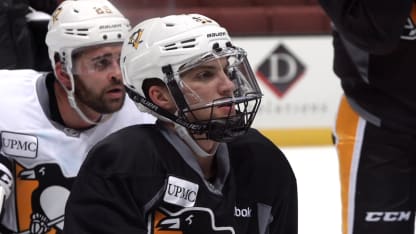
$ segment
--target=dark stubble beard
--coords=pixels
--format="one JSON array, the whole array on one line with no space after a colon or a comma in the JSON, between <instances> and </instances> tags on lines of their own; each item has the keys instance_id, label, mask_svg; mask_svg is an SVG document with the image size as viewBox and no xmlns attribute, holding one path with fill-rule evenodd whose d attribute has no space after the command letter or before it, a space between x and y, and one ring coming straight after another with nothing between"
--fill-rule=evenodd
<instances>
[{"instance_id":1,"label":"dark stubble beard","mask_svg":"<svg viewBox=\"0 0 416 234\"><path fill-rule=\"evenodd\" d=\"M83 82L79 79L75 78L74 83L75 81L75 95L77 99L77 103L80 104L85 105L97 112L103 114L109 114L120 110L123 104L125 99L125 95L123 95L121 99L105 99L105 95L104 91L97 93L90 92ZM121 81L117 81L113 80L113 85L121 84Z\"/></svg>"}]
</instances>

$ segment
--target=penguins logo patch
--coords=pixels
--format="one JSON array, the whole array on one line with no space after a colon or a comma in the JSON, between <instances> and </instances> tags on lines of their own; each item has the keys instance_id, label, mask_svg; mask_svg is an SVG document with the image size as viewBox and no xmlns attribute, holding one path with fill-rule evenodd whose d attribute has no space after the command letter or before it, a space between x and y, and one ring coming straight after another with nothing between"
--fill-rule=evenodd
<instances>
[{"instance_id":1,"label":"penguins logo patch","mask_svg":"<svg viewBox=\"0 0 416 234\"><path fill-rule=\"evenodd\" d=\"M64 219L64 213L65 205L69 195L73 182L75 178L66 178L57 164L41 164L28 169L19 164L15 164L16 178L16 203L18 227L18 233L54 234L63 233Z\"/></svg>"},{"instance_id":2,"label":"penguins logo patch","mask_svg":"<svg viewBox=\"0 0 416 234\"><path fill-rule=\"evenodd\" d=\"M412 9L410 15L407 20L404 26L403 34L402 34L401 38L407 40L415 40L416 38L416 4L414 3L413 2Z\"/></svg>"},{"instance_id":3,"label":"penguins logo patch","mask_svg":"<svg viewBox=\"0 0 416 234\"><path fill-rule=\"evenodd\" d=\"M220 227L215 224L215 217L213 211L210 209L202 207L192 207L190 208L185 208L173 213L166 210L160 210L156 211L154 218L152 229L150 233L157 234L173 234L171 233L180 234L189 234L193 233L204 234L235 234L234 228L230 227Z\"/></svg>"}]
</instances>

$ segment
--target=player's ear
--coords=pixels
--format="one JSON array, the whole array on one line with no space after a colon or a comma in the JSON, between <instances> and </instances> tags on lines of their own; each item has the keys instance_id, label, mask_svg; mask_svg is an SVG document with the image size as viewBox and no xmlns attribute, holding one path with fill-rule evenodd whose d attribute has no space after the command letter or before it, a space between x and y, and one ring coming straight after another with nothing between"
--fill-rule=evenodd
<instances>
[{"instance_id":1,"label":"player's ear","mask_svg":"<svg viewBox=\"0 0 416 234\"><path fill-rule=\"evenodd\" d=\"M175 111L176 107L174 102L166 86L164 85L154 85L150 87L149 86L148 93L149 97L152 101L154 103L160 107L167 110L171 111Z\"/></svg>"}]
</instances>

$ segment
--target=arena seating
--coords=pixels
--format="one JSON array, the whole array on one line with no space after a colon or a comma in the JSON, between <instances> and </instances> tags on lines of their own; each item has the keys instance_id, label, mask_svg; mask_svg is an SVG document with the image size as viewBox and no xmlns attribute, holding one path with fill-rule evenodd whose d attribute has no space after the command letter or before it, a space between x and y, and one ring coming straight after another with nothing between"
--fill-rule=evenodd
<instances>
[{"instance_id":1,"label":"arena seating","mask_svg":"<svg viewBox=\"0 0 416 234\"><path fill-rule=\"evenodd\" d=\"M331 31L329 19L319 5L317 0L112 0L113 4L117 6L131 21L132 25L135 25L143 20L153 17L163 16L171 14L192 13L199 13L205 15L214 19L227 28L229 32L232 36L256 36L279 35L310 34L327 34Z\"/></svg>"}]
</instances>

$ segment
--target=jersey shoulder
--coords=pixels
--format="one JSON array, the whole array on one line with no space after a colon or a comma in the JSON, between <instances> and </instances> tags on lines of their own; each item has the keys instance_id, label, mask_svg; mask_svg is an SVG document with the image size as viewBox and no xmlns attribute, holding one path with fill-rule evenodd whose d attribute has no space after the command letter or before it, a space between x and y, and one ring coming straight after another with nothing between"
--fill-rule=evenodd
<instances>
[{"instance_id":1,"label":"jersey shoulder","mask_svg":"<svg viewBox=\"0 0 416 234\"><path fill-rule=\"evenodd\" d=\"M246 134L235 139L235 140L228 144L229 149L233 152L238 152L238 154L249 155L253 153L259 154L257 153L262 153L262 155L276 157L284 157L284 155L280 149L276 145L263 135L257 130L251 127Z\"/></svg>"},{"instance_id":2,"label":"jersey shoulder","mask_svg":"<svg viewBox=\"0 0 416 234\"><path fill-rule=\"evenodd\" d=\"M2 121L0 125L1 130L14 128L14 126L26 126L30 123L46 121L44 115L41 105L37 88L37 83L47 73L42 73L31 70L0 70L0 110L8 110L2 112Z\"/></svg>"},{"instance_id":3,"label":"jersey shoulder","mask_svg":"<svg viewBox=\"0 0 416 234\"><path fill-rule=\"evenodd\" d=\"M156 122L156 118L152 115L148 113L140 111L137 107L135 102L132 100L127 96L126 96L122 109L121 109L113 115L117 118L116 122L125 121L138 124L152 124Z\"/></svg>"},{"instance_id":4,"label":"jersey shoulder","mask_svg":"<svg viewBox=\"0 0 416 234\"><path fill-rule=\"evenodd\" d=\"M0 89L2 97L7 97L7 95L12 95L14 98L18 95L24 95L33 94L35 87L35 83L37 79L45 75L45 73L38 72L33 70L8 70L0 69Z\"/></svg>"},{"instance_id":5,"label":"jersey shoulder","mask_svg":"<svg viewBox=\"0 0 416 234\"><path fill-rule=\"evenodd\" d=\"M244 136L240 137L230 144L229 147L231 168L236 178L235 182L239 190L243 191L253 197L258 201L271 206L278 200L288 200L292 201L296 200L297 188L297 183L295 175L288 161L282 151L269 140L256 130L252 129Z\"/></svg>"},{"instance_id":6,"label":"jersey shoulder","mask_svg":"<svg viewBox=\"0 0 416 234\"><path fill-rule=\"evenodd\" d=\"M147 173L154 169L147 165L161 165L160 154L164 153L172 147L167 146L167 142L156 126L153 124L142 124L140 125L134 125L126 127L107 136L90 150L83 166L83 170L87 170L99 174L106 173L110 174L119 173L133 174L140 173Z\"/></svg>"},{"instance_id":7,"label":"jersey shoulder","mask_svg":"<svg viewBox=\"0 0 416 234\"><path fill-rule=\"evenodd\" d=\"M246 134L238 138L234 141L228 144L228 148L230 153L230 161L235 169L244 173L244 171L252 171L265 177L292 177L293 172L288 160L282 151L272 142L258 131L254 129L250 129Z\"/></svg>"}]
</instances>

